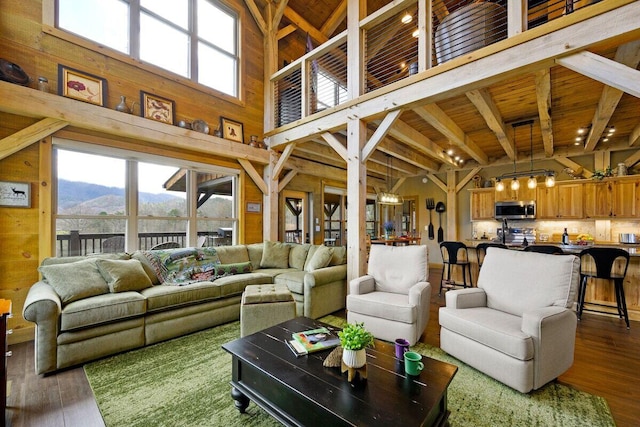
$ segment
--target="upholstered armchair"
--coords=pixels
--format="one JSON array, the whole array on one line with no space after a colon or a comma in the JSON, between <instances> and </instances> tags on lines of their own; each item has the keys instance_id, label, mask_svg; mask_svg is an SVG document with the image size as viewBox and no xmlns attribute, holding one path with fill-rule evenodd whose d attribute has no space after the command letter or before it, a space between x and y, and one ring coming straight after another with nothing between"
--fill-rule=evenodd
<instances>
[{"instance_id":1,"label":"upholstered armchair","mask_svg":"<svg viewBox=\"0 0 640 427\"><path fill-rule=\"evenodd\" d=\"M427 247L422 245L396 246L372 245L369 256L367 275L354 279L350 283L350 292L347 298L347 322L364 322L365 326L376 338L392 342L397 338L405 338L412 345L418 340L424 331L428 322L431 287L427 281L428 275Z\"/></svg>"},{"instance_id":2,"label":"upholstered armchair","mask_svg":"<svg viewBox=\"0 0 640 427\"><path fill-rule=\"evenodd\" d=\"M577 317L573 307L576 300L580 274L578 257L571 255L553 255L496 248L488 248L477 283L477 287L446 292L446 307L441 307L439 312L440 334L440 346L444 351L501 382L523 393L539 388L568 370L573 363Z\"/></svg>"}]
</instances>

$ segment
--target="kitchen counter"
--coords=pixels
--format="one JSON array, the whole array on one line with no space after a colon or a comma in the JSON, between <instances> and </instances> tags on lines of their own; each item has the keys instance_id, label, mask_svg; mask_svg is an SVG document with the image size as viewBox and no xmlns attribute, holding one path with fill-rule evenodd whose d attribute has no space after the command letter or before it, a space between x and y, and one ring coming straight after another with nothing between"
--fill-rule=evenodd
<instances>
[{"instance_id":1,"label":"kitchen counter","mask_svg":"<svg viewBox=\"0 0 640 427\"><path fill-rule=\"evenodd\" d=\"M538 242L528 245L532 246L539 245L552 245L560 247L567 253L578 254L583 250L589 247L602 247L621 248L629 252L631 257L640 257L640 245L636 244L628 244L612 242L600 242L589 245L578 245L576 244L564 245L559 242ZM474 248L481 243L500 243L492 240L482 239L470 239L463 242L470 248ZM524 249L523 245L517 244L511 245L507 243L507 247L511 249Z\"/></svg>"}]
</instances>

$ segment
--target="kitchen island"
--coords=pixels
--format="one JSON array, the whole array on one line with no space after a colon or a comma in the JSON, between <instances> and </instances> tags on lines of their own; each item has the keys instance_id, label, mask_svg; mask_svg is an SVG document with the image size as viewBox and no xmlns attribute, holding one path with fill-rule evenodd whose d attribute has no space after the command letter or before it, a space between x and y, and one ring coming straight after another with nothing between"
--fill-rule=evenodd
<instances>
[{"instance_id":1,"label":"kitchen island","mask_svg":"<svg viewBox=\"0 0 640 427\"><path fill-rule=\"evenodd\" d=\"M565 253L577 255L584 249L588 247L601 247L622 248L630 253L630 262L624 282L624 289L627 307L630 320L640 321L640 244L624 244L613 242L596 242L592 245L563 245L555 240L550 242L540 242L535 244L553 245L561 247ZM613 283L603 280L593 279L593 285L587 286L587 292L585 296L585 304L594 303L603 304L611 307L612 315L616 315L616 302ZM475 247L481 243L488 243L494 241L483 239L471 239L462 241L468 246L473 282L476 286L479 270ZM461 276L458 268L452 270L453 279L457 283L462 283ZM508 245L509 249L516 250L524 250L523 245Z\"/></svg>"}]
</instances>

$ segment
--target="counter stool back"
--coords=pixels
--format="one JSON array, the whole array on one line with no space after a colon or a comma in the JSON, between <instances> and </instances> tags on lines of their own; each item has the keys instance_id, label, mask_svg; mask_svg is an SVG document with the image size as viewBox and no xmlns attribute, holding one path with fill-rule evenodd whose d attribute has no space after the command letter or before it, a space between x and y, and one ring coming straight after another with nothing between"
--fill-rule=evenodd
<instances>
[{"instance_id":1,"label":"counter stool back","mask_svg":"<svg viewBox=\"0 0 640 427\"><path fill-rule=\"evenodd\" d=\"M564 251L560 247L552 245L531 245L533 246L529 246L525 247L524 251L528 251L533 252L549 254L564 254Z\"/></svg>"},{"instance_id":2,"label":"counter stool back","mask_svg":"<svg viewBox=\"0 0 640 427\"><path fill-rule=\"evenodd\" d=\"M587 283L590 278L610 280L614 281L617 313L620 318L624 318L627 328L630 328L623 285L629 262L629 253L623 249L617 248L588 248L580 252L581 268L581 279L578 297L578 319L580 319L583 311L588 311L611 314L611 312L590 308L585 308L584 304ZM607 305L594 303L589 302L589 305L607 307Z\"/></svg>"},{"instance_id":3,"label":"counter stool back","mask_svg":"<svg viewBox=\"0 0 640 427\"><path fill-rule=\"evenodd\" d=\"M442 289L446 287L449 288L456 286L462 286L465 288L473 286L472 282L471 267L469 259L467 247L464 243L457 241L445 241L440 243L440 249L443 261L443 265L439 293L441 296ZM463 284L454 283L456 282L451 279L451 266L461 266ZM466 274L467 270L469 274L469 284L467 284ZM445 278L445 267L447 270L446 280Z\"/></svg>"}]
</instances>

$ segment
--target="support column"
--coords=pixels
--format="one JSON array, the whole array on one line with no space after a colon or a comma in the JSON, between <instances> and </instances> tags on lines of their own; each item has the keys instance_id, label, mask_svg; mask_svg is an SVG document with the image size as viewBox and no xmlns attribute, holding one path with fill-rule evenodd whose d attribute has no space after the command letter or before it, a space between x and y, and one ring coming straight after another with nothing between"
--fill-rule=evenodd
<instances>
[{"instance_id":1,"label":"support column","mask_svg":"<svg viewBox=\"0 0 640 427\"><path fill-rule=\"evenodd\" d=\"M274 176L278 159L277 152L270 150L270 161L264 170L264 180L268 188L268 192L263 197L263 202L264 206L263 213L263 240L276 241L278 240L278 211L279 181L277 176Z\"/></svg>"},{"instance_id":2,"label":"support column","mask_svg":"<svg viewBox=\"0 0 640 427\"><path fill-rule=\"evenodd\" d=\"M366 164L361 161L361 152L366 142L367 129L365 122L351 117L347 124L347 252L347 282L366 273L365 213L367 181L366 172Z\"/></svg>"}]
</instances>

